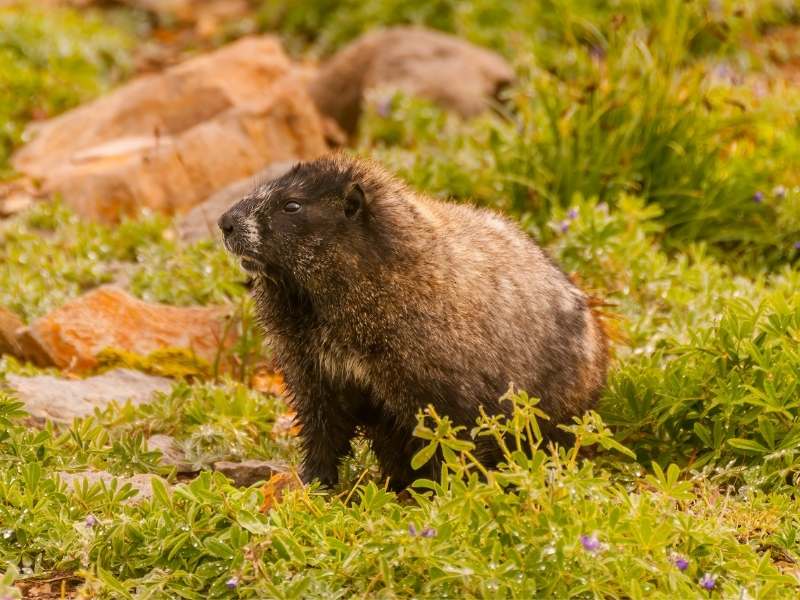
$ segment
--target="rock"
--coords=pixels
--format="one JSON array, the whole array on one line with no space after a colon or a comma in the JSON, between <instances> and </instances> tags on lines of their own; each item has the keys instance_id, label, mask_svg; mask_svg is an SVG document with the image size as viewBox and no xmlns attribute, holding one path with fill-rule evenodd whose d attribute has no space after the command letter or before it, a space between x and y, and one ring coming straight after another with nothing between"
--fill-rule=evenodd
<instances>
[{"instance_id":1,"label":"rock","mask_svg":"<svg viewBox=\"0 0 800 600\"><path fill-rule=\"evenodd\" d=\"M95 409L103 409L114 400L120 403L129 401L135 404L150 402L158 392L168 393L173 385L171 380L125 369L117 369L90 378L73 380L46 375L28 377L11 374L6 376L7 385L25 405L25 409L35 420L48 421L65 424L71 424L75 418L82 418L92 415Z\"/></svg>"},{"instance_id":2,"label":"rock","mask_svg":"<svg viewBox=\"0 0 800 600\"><path fill-rule=\"evenodd\" d=\"M287 471L285 466L274 462L258 460L247 460L242 462L218 461L213 464L213 469L223 474L232 480L236 486L247 487L261 481L266 481L275 475Z\"/></svg>"},{"instance_id":3,"label":"rock","mask_svg":"<svg viewBox=\"0 0 800 600\"><path fill-rule=\"evenodd\" d=\"M332 118L349 134L355 132L365 94L374 89L398 90L432 100L467 117L474 116L487 108L498 96L499 92L513 81L514 71L501 56L452 36L418 27L396 27L365 34L347 46L322 65L317 76L309 84L309 91L320 112Z\"/></svg>"},{"instance_id":4,"label":"rock","mask_svg":"<svg viewBox=\"0 0 800 600\"><path fill-rule=\"evenodd\" d=\"M9 354L19 358L23 355L17 339L17 332L24 327L24 323L15 313L0 307L0 355Z\"/></svg>"},{"instance_id":5,"label":"rock","mask_svg":"<svg viewBox=\"0 0 800 600\"><path fill-rule=\"evenodd\" d=\"M202 239L213 238L221 240L221 236L217 223L220 216L231 206L238 201L259 184L265 183L279 177L291 168L297 161L290 160L273 163L260 171L254 176L239 180L214 193L204 201L193 208L178 220L177 225L180 237L186 242L194 242Z\"/></svg>"},{"instance_id":6,"label":"rock","mask_svg":"<svg viewBox=\"0 0 800 600\"><path fill-rule=\"evenodd\" d=\"M5 218L10 217L30 208L37 201L37 192L31 182L23 179L19 179L10 182L0 183L0 218Z\"/></svg>"},{"instance_id":7,"label":"rock","mask_svg":"<svg viewBox=\"0 0 800 600\"><path fill-rule=\"evenodd\" d=\"M86 217L112 222L145 209L171 214L184 212L207 197L209 193L255 173L266 164L281 160L314 158L326 151L322 121L309 97L302 80L276 40L267 36L239 40L214 52L190 59L157 74L140 77L107 95L30 129L33 140L14 154L13 168L41 181L43 193L60 193L66 203Z\"/></svg>"},{"instance_id":8,"label":"rock","mask_svg":"<svg viewBox=\"0 0 800 600\"><path fill-rule=\"evenodd\" d=\"M161 464L176 468L177 473L190 473L198 470L186 459L185 453L172 436L160 434L156 434L149 437L147 441L147 446L148 450L153 451L157 450L161 452Z\"/></svg>"},{"instance_id":9,"label":"rock","mask_svg":"<svg viewBox=\"0 0 800 600\"><path fill-rule=\"evenodd\" d=\"M56 366L52 357L48 350L41 343L38 338L33 335L29 327L24 327L21 329L17 330L16 341L23 359L28 361L39 367L43 368Z\"/></svg>"},{"instance_id":10,"label":"rock","mask_svg":"<svg viewBox=\"0 0 800 600\"><path fill-rule=\"evenodd\" d=\"M115 476L105 471L89 470L90 471L72 472L57 472L59 478L69 487L73 488L81 484L82 480L87 480L89 485L93 485L99 482L103 482L107 486L111 485L113 480L117 480L118 489L126 484L130 484L137 493L126 501L128 503L149 499L153 496L152 484L151 482L155 475L143 474L137 474L129 477L119 476ZM162 479L165 485L169 487L168 483Z\"/></svg>"},{"instance_id":11,"label":"rock","mask_svg":"<svg viewBox=\"0 0 800 600\"><path fill-rule=\"evenodd\" d=\"M87 293L35 321L17 337L25 355L39 364L49 364L79 372L89 370L97 364L97 355L106 348L128 351L143 357L162 348L186 348L208 363L213 363L220 352L231 345L236 337L235 328L228 325L229 311L226 307L177 307L144 302L113 286L103 286Z\"/></svg>"}]
</instances>

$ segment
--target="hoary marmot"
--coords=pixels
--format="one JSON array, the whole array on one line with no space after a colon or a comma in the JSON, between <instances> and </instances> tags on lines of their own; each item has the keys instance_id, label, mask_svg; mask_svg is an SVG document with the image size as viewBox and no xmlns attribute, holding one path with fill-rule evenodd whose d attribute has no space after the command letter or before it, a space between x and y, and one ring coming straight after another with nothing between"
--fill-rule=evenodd
<instances>
[{"instance_id":1,"label":"hoary marmot","mask_svg":"<svg viewBox=\"0 0 800 600\"><path fill-rule=\"evenodd\" d=\"M398 490L419 477L437 477L439 460L432 460L422 473L411 470L410 461L423 442L412 435L419 411L429 404L457 425L474 426L481 405L489 415L507 413L510 407L498 401L511 384L538 398L551 420L541 425L547 439L565 439L557 426L593 406L604 384L608 343L585 295L515 223L489 210L435 200L413 191L374 163L339 155L299 164L279 178L258 187L224 214L219 221L228 250L240 256L244 267L253 274L257 310L291 394L304 452L302 478L330 485L337 483L339 461L351 451L351 440L359 431L367 437L390 484ZM500 460L499 449L487 438L478 438L475 454L489 467Z\"/></svg>"}]
</instances>

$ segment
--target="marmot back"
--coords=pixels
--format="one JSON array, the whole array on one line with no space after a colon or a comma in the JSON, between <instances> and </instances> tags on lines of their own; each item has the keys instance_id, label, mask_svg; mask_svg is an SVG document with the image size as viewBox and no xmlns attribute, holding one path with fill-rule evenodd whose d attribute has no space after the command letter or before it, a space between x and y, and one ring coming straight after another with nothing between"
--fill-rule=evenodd
<instances>
[{"instance_id":1,"label":"marmot back","mask_svg":"<svg viewBox=\"0 0 800 600\"><path fill-rule=\"evenodd\" d=\"M497 401L511 384L541 399L541 406L552 419L542 427L548 439L563 439L556 425L592 407L604 385L608 345L584 294L516 224L490 211L435 200L416 193L372 163L339 156L300 164L282 177L253 191L219 220L228 249L243 257L243 266L253 273L259 314L284 374L297 412L305 454L303 472L305 479L319 478L324 484L336 483L339 462L350 450L350 440L360 430L368 437L385 474L398 489L422 475L436 477L436 460L425 474L412 472L409 461L421 444L412 435L418 411L430 403L459 425L473 426L482 406L489 415L508 411ZM476 439L478 455L489 467L501 458L494 442Z\"/></svg>"}]
</instances>

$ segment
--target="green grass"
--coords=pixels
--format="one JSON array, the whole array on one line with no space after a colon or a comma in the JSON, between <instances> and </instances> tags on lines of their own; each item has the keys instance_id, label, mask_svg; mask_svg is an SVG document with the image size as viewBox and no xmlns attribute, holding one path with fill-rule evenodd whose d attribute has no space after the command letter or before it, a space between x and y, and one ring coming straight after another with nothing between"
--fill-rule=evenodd
<instances>
[{"instance_id":1,"label":"green grass","mask_svg":"<svg viewBox=\"0 0 800 600\"><path fill-rule=\"evenodd\" d=\"M0 177L12 174L8 162L12 151L21 143L25 124L35 117L41 118L54 115L97 95L122 78L131 68L128 51L133 40L123 31L103 23L99 18L75 11L52 7L36 9L23 5L10 8L0 8Z\"/></svg>"},{"instance_id":2,"label":"green grass","mask_svg":"<svg viewBox=\"0 0 800 600\"><path fill-rule=\"evenodd\" d=\"M483 422L476 433L498 435L505 430L533 448L528 455L509 452L499 470L485 474L445 420L428 415L416 430L429 444L416 463L441 447L448 465L440 481L423 481L401 496L386 491L368 447L358 441L333 494L313 488L292 491L270 511L262 512L263 488L237 489L207 467L219 459L268 458L298 465L298 445L275 425L288 409L282 399L254 391L248 384L259 340L249 324L238 349L242 367L228 379L184 365L186 377L148 406L112 406L68 427L33 428L13 396L0 390L0 563L8 565L0 594L18 594L13 585L41 574L77 573L84 596L103 598L533 598L796 598L800 593L800 282L800 93L777 85L760 93L752 81L773 72L747 49L746 39L763 39L773 27L796 23L797 12L778 2L720 3L718 12L692 2L396 2L265 2L261 22L279 28L297 51L328 52L376 24L422 22L496 48L511 60L519 75L505 109L465 122L428 103L400 96L375 99L361 124L357 152L377 158L420 190L509 212L589 291L600 298L615 352L607 389L596 410L573 425L577 446L556 449L537 443L535 401L514 394L515 420ZM143 299L177 305L235 303L249 316L242 272L218 245L180 243L167 219L149 216L110 227L82 222L59 203L48 203L0 225L0 303L29 321L96 285L118 280ZM150 501L130 502L131 488L96 485L68 489L57 472L101 468L117 475L150 474L164 478ZM202 474L191 481L176 477L143 442L154 433L173 435ZM102 25L95 18L32 16L68 33ZM108 364L132 364L148 371L159 358L109 353ZM0 357L0 381L10 372L37 373L38 369ZM721 65L738 72L746 82L735 86L718 76ZM31 115L14 116L20 127ZM28 54L13 59L24 68ZM60 96L40 88L54 103Z\"/></svg>"},{"instance_id":3,"label":"green grass","mask_svg":"<svg viewBox=\"0 0 800 600\"><path fill-rule=\"evenodd\" d=\"M340 47L353 38L377 26L404 25L421 25L453 33L478 44L491 47L511 56L523 45L533 43L544 61L551 64L571 61L563 50L573 48L576 42L604 44L611 31L635 27L642 23L658 24L657 35L664 41L683 41L686 50L695 55L718 50L756 29L798 18L798 8L791 3L778 0L753 0L745 3L724 0L713 7L697 2L645 0L621 0L614 2L599 0L544 0L540 2L525 2L517 0L438 0L431 2L393 0L365 3L354 0L267 0L262 2L259 21L265 30L279 29L291 41L303 48L310 43L316 51L327 53ZM675 34L682 36L680 40L669 40ZM682 56L665 51L664 56Z\"/></svg>"},{"instance_id":4,"label":"green grass","mask_svg":"<svg viewBox=\"0 0 800 600\"><path fill-rule=\"evenodd\" d=\"M29 321L90 289L104 283L127 284L134 294L147 301L180 305L224 303L243 296L245 276L234 259L209 240L183 246L167 220L160 217L126 221L114 227L79 220L70 210L57 202L38 205L20 218L0 224L0 303ZM42 248L42 239L47 241L46 248Z\"/></svg>"}]
</instances>

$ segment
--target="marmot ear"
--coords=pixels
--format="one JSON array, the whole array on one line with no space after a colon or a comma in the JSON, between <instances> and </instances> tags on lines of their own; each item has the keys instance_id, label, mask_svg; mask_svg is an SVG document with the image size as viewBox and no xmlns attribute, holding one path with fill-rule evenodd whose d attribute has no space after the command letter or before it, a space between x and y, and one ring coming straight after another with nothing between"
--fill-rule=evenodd
<instances>
[{"instance_id":1,"label":"marmot ear","mask_svg":"<svg viewBox=\"0 0 800 600\"><path fill-rule=\"evenodd\" d=\"M362 211L366 204L366 198L363 190L358 183L353 183L349 188L344 199L344 212L346 217L352 219L359 215Z\"/></svg>"}]
</instances>

